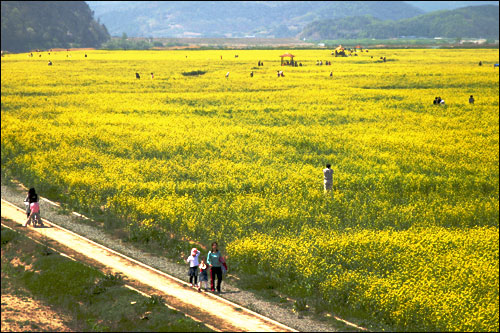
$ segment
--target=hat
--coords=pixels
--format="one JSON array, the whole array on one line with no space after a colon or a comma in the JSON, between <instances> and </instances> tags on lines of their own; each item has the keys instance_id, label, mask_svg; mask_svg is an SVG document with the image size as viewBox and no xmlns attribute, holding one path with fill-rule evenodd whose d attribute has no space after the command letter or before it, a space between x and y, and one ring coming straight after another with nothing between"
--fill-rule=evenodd
<instances>
[{"instance_id":1,"label":"hat","mask_svg":"<svg viewBox=\"0 0 500 333\"><path fill-rule=\"evenodd\" d=\"M196 248L192 248L191 253L192 256L194 256L199 252Z\"/></svg>"}]
</instances>

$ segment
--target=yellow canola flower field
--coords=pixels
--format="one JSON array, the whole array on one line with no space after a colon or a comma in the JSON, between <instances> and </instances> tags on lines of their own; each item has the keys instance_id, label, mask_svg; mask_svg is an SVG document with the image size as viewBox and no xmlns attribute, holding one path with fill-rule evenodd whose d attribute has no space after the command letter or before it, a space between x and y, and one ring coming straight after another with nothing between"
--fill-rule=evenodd
<instances>
[{"instance_id":1,"label":"yellow canola flower field","mask_svg":"<svg viewBox=\"0 0 500 333\"><path fill-rule=\"evenodd\" d=\"M300 67L280 66L279 50L80 51L25 54L8 54L2 57L1 108L1 163L3 176L14 176L41 193L108 223L124 222L132 239L161 241L173 235L208 244L216 239L227 254L231 269L270 281L293 297L310 297L326 309L363 313L383 325L402 330L499 331L499 97L498 50L422 50L370 50L348 58L334 58L328 50L293 50ZM330 162L334 171L332 192L324 195L322 168ZM444 98L446 105L432 105L435 96ZM316 66L317 60L333 62L331 66ZM194 71L206 72L201 75L182 75ZM476 103L467 102L472 94ZM276 76L283 69L284 77Z\"/></svg>"}]
</instances>

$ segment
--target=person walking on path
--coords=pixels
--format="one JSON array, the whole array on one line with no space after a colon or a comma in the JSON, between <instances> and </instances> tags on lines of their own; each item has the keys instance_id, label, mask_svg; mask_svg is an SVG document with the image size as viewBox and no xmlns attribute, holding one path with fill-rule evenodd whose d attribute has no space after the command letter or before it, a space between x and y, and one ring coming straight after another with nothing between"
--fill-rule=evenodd
<instances>
[{"instance_id":1,"label":"person walking on path","mask_svg":"<svg viewBox=\"0 0 500 333\"><path fill-rule=\"evenodd\" d=\"M204 283L204 290L207 291L208 291L208 285L207 287L208 281L208 268L203 257L201 260L199 267L200 272L199 273L200 276L199 280L198 291L201 291L201 287L203 281Z\"/></svg>"},{"instance_id":2,"label":"person walking on path","mask_svg":"<svg viewBox=\"0 0 500 333\"><path fill-rule=\"evenodd\" d=\"M191 255L186 259L186 262L190 265L188 273L189 277L189 281L192 287L196 287L197 286L198 268L199 264L198 259L200 252L195 248L194 247L191 251Z\"/></svg>"},{"instance_id":3,"label":"person walking on path","mask_svg":"<svg viewBox=\"0 0 500 333\"><path fill-rule=\"evenodd\" d=\"M22 225L25 227L29 224L31 224L31 221L35 219L35 217L42 226L42 223L40 219L40 209L38 200L38 196L35 190L35 188L30 188L28 192L28 194L24 201L28 203L27 214L27 219L25 223ZM35 221L33 225L34 226L36 226Z\"/></svg>"},{"instance_id":4,"label":"person walking on path","mask_svg":"<svg viewBox=\"0 0 500 333\"><path fill-rule=\"evenodd\" d=\"M222 292L221 291L222 274L222 270L221 265L222 267L221 254L219 250L218 251L218 246L217 242L212 242L212 250L208 252L207 259L207 263L210 268L210 272L211 282L210 280L211 291L214 292L215 290L215 279L217 276L217 284L216 288L218 293Z\"/></svg>"},{"instance_id":5,"label":"person walking on path","mask_svg":"<svg viewBox=\"0 0 500 333\"><path fill-rule=\"evenodd\" d=\"M333 171L330 164L326 164L326 168L323 170L324 178L324 188L325 194L327 191L331 191L333 186Z\"/></svg>"}]
</instances>

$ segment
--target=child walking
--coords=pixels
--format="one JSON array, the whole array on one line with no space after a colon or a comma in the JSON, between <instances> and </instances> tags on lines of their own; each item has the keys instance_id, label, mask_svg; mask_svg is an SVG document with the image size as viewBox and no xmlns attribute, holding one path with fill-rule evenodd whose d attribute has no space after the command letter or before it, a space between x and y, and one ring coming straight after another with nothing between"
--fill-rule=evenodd
<instances>
[{"instance_id":1,"label":"child walking","mask_svg":"<svg viewBox=\"0 0 500 333\"><path fill-rule=\"evenodd\" d=\"M197 284L198 268L199 264L198 259L200 252L195 248L194 247L191 251L191 255L186 259L186 262L189 263L190 267L188 272L189 278L189 283L190 281L192 287L195 287L198 283ZM194 284L193 282L194 279Z\"/></svg>"},{"instance_id":2,"label":"child walking","mask_svg":"<svg viewBox=\"0 0 500 333\"><path fill-rule=\"evenodd\" d=\"M201 291L201 287L203 281L204 283L204 290L207 291L208 291L208 268L205 262L204 258L202 258L199 266L200 274L199 282L198 291Z\"/></svg>"}]
</instances>

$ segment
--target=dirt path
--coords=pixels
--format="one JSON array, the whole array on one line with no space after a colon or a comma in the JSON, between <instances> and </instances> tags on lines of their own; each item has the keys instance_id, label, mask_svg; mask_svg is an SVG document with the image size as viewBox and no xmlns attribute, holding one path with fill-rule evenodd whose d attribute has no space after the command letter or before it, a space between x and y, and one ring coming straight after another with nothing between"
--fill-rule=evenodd
<instances>
[{"instance_id":1,"label":"dirt path","mask_svg":"<svg viewBox=\"0 0 500 333\"><path fill-rule=\"evenodd\" d=\"M47 221L47 228L27 228L38 233L42 236L55 241L117 272L121 273L129 279L148 286L166 296L167 302L185 311L191 316L216 328L223 331L296 331L275 321L260 315L231 302L210 293L199 293L195 289L188 287L188 284L178 279L125 256L63 228L54 225ZM1 216L14 221L19 225L25 221L25 212L2 199L1 206Z\"/></svg>"}]
</instances>

